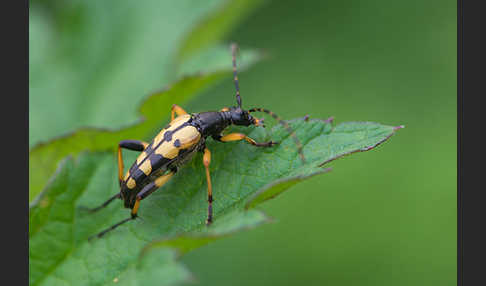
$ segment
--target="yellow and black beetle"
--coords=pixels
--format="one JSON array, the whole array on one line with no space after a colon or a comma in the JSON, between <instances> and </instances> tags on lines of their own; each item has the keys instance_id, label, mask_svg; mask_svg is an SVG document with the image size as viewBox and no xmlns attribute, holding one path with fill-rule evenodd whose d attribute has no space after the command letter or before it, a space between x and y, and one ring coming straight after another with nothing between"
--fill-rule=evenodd
<instances>
[{"instance_id":1,"label":"yellow and black beetle","mask_svg":"<svg viewBox=\"0 0 486 286\"><path fill-rule=\"evenodd\" d=\"M278 143L272 141L259 143L241 133L234 133L222 135L223 130L232 125L251 126L249 125L263 126L263 120L251 116L250 112L263 112L269 114L286 128L294 139L298 148L298 153L302 160L305 161L301 144L288 124L271 111L261 108L255 108L247 110L242 109L236 67L236 44L232 44L232 60L237 103L236 107L226 108L216 111L189 114L180 107L174 104L171 111L171 122L157 134L151 143L135 140L124 140L118 143L118 167L120 191L97 208L87 209L92 213L105 207L116 198L123 199L125 208L131 208L131 216L94 236L100 237L124 223L136 218L141 201L163 185L176 173L178 168L191 159L198 151L203 152L203 163L205 167L208 189L208 206L207 225L212 223L212 189L209 166L211 159L211 153L205 145L206 138L210 136L217 141L224 142L244 140L256 147L269 147ZM124 169L121 148L142 152L124 176Z\"/></svg>"}]
</instances>

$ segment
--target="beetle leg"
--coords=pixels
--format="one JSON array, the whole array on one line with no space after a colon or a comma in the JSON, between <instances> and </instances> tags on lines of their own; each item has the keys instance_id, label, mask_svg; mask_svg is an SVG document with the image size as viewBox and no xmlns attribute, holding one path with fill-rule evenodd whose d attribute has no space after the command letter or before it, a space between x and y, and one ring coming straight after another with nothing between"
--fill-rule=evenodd
<instances>
[{"instance_id":1,"label":"beetle leg","mask_svg":"<svg viewBox=\"0 0 486 286\"><path fill-rule=\"evenodd\" d=\"M94 235L87 239L90 240L95 237L100 238L108 232L115 229L119 226L131 220L137 219L137 215L141 200L142 200L148 196L156 190L164 185L175 173L172 171L158 178L154 181L147 185L137 194L136 201L132 209L130 217L123 220L104 230L95 235Z\"/></svg>"},{"instance_id":2,"label":"beetle leg","mask_svg":"<svg viewBox=\"0 0 486 286\"><path fill-rule=\"evenodd\" d=\"M115 229L116 228L121 225L133 219L134 218L129 217L129 218L123 220L117 223L109 228L106 229L99 233L88 238L88 242L89 241L95 237L101 238L104 235L108 232Z\"/></svg>"},{"instance_id":3,"label":"beetle leg","mask_svg":"<svg viewBox=\"0 0 486 286\"><path fill-rule=\"evenodd\" d=\"M208 187L208 215L207 219L206 224L209 225L212 223L212 204L213 200L212 195L212 187L209 167L211 159L211 153L208 148L204 149L203 161L204 167L205 165L207 183Z\"/></svg>"},{"instance_id":4,"label":"beetle leg","mask_svg":"<svg viewBox=\"0 0 486 286\"><path fill-rule=\"evenodd\" d=\"M121 197L121 195L122 194L118 193L117 194L109 198L109 199L99 206L94 208L89 208L82 206L80 208L91 213L95 212L105 207L115 199Z\"/></svg>"},{"instance_id":5,"label":"beetle leg","mask_svg":"<svg viewBox=\"0 0 486 286\"><path fill-rule=\"evenodd\" d=\"M138 151L142 151L146 149L146 148L149 144L145 142L136 140L123 140L119 142L118 147L118 167L119 181L120 187L123 180L123 177L124 167L121 148L124 148L129 150Z\"/></svg>"},{"instance_id":6,"label":"beetle leg","mask_svg":"<svg viewBox=\"0 0 486 286\"><path fill-rule=\"evenodd\" d=\"M219 141L224 142L226 142L244 140L253 145L259 147L270 147L279 143L272 141L271 141L259 143L244 134L240 133L233 133L226 135L219 138Z\"/></svg>"},{"instance_id":7,"label":"beetle leg","mask_svg":"<svg viewBox=\"0 0 486 286\"><path fill-rule=\"evenodd\" d=\"M171 121L173 121L175 117L174 114L177 114L177 116L183 115L188 113L187 112L179 106L175 104L173 104L171 110Z\"/></svg>"}]
</instances>

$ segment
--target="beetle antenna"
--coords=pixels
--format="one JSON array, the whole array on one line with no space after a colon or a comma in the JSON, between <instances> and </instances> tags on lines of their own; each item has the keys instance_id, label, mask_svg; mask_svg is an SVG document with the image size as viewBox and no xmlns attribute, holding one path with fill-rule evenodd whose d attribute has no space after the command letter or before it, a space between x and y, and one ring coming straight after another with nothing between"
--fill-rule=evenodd
<instances>
[{"instance_id":1,"label":"beetle antenna","mask_svg":"<svg viewBox=\"0 0 486 286\"><path fill-rule=\"evenodd\" d=\"M231 46L232 54L232 61L233 69L234 81L236 92L236 98L238 106L239 107L241 108L241 99L239 90L239 86L237 74L236 59L236 53L238 49L238 45L235 43L234 42Z\"/></svg>"},{"instance_id":2,"label":"beetle antenna","mask_svg":"<svg viewBox=\"0 0 486 286\"><path fill-rule=\"evenodd\" d=\"M303 163L305 163L305 159L302 145L300 141L295 134L295 132L286 121L283 120L277 115L271 111L267 109L259 108L253 108L247 111L250 112L263 112L268 114L274 118L276 120L282 125L283 125L285 129L289 132L290 136L293 138L298 149L298 153Z\"/></svg>"}]
</instances>

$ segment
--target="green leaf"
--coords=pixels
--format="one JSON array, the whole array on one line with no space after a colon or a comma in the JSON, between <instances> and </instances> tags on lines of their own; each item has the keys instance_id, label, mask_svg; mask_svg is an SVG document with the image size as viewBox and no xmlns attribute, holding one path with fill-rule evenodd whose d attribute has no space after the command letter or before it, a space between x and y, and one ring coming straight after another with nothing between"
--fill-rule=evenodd
<instances>
[{"instance_id":1,"label":"green leaf","mask_svg":"<svg viewBox=\"0 0 486 286\"><path fill-rule=\"evenodd\" d=\"M243 142L220 143L209 140L207 146L212 152L211 171L214 201L214 224L210 227L205 226L207 211L207 187L200 153L176 174L173 179L142 202L139 212L141 219L124 224L102 238L88 242L87 238L105 228L129 216L129 211L118 200L96 214L89 214L79 210L79 206L97 206L118 191L116 157L114 152L81 154L75 159L68 157L59 167L55 176L30 210L29 219L29 255L30 285L109 285L116 281L117 285L167 285L192 279L190 273L174 259L178 256L217 239L241 230L257 226L268 221L267 217L259 211L250 208L281 193L295 183L309 177L326 171L322 164L343 156L357 152L371 150L392 136L398 128L367 122L342 123L333 128L331 121L297 119L289 122L304 146L306 164L299 159L295 144L285 129L278 125L269 130L258 127L248 128L232 128L232 130L244 132L257 141L274 140L281 143L270 148L257 148ZM137 152L131 152L133 159Z\"/></svg>"}]
</instances>

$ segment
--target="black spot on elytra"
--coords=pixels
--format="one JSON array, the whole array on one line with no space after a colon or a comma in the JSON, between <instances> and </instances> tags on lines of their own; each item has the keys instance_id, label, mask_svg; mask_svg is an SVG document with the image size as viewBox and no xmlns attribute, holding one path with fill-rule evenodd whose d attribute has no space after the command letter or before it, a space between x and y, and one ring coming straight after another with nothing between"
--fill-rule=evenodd
<instances>
[{"instance_id":1,"label":"black spot on elytra","mask_svg":"<svg viewBox=\"0 0 486 286\"><path fill-rule=\"evenodd\" d=\"M164 133L164 141L169 142L173 139L172 138L173 132L172 131L168 131Z\"/></svg>"},{"instance_id":2,"label":"black spot on elytra","mask_svg":"<svg viewBox=\"0 0 486 286\"><path fill-rule=\"evenodd\" d=\"M176 139L174 142L174 146L176 147L180 147L181 145L181 143L179 139Z\"/></svg>"}]
</instances>

